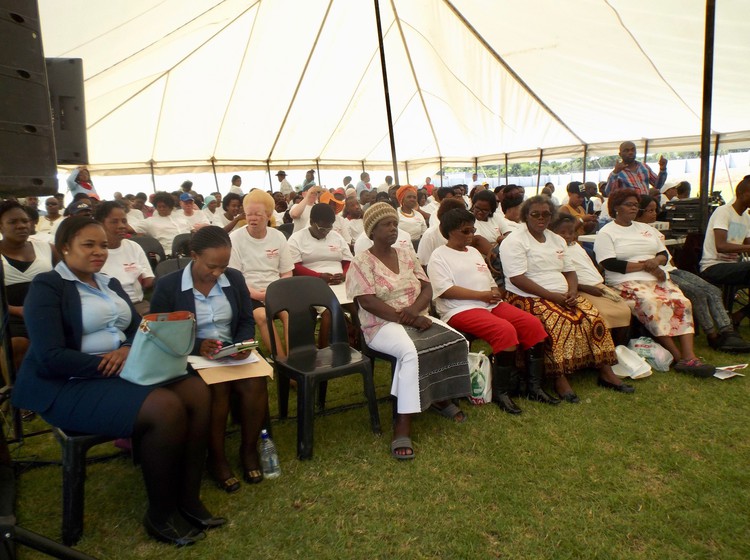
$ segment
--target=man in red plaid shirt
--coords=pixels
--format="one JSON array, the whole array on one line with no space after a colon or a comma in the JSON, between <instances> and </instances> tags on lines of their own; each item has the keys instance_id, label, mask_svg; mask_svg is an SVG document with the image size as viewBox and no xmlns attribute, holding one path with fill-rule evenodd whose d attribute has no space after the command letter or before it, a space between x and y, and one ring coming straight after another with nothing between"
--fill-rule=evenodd
<instances>
[{"instance_id":1,"label":"man in red plaid shirt","mask_svg":"<svg viewBox=\"0 0 750 560\"><path fill-rule=\"evenodd\" d=\"M648 194L649 184L659 189L665 183L667 176L667 161L662 155L658 161L660 170L658 176L646 164L636 161L636 148L633 142L626 141L621 144L619 148L620 159L615 165L608 178L605 191L608 196L613 192L622 188L633 188L639 196Z\"/></svg>"}]
</instances>

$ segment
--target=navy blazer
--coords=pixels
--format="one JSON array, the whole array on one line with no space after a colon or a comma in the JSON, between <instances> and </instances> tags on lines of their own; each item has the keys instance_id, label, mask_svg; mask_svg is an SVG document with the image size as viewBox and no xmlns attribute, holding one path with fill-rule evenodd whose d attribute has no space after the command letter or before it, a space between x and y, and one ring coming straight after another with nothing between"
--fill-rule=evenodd
<instances>
[{"instance_id":1,"label":"navy blazer","mask_svg":"<svg viewBox=\"0 0 750 560\"><path fill-rule=\"evenodd\" d=\"M29 291L24 303L24 316L30 339L30 346L18 373L12 396L13 403L16 407L33 410L42 413L50 407L60 390L70 378L102 377L98 368L102 357L80 352L83 331L81 299L75 281L64 280L55 270L36 276L31 283ZM141 319L117 278L110 278L108 286L127 302L131 310L132 319L125 332L126 340L123 345L132 343Z\"/></svg>"},{"instance_id":2,"label":"navy blazer","mask_svg":"<svg viewBox=\"0 0 750 560\"><path fill-rule=\"evenodd\" d=\"M236 343L255 338L255 322L253 316L253 307L249 292L243 274L234 268L227 268L224 273L228 280L230 285L223 290L229 302L232 312L231 326L232 342ZM170 273L159 279L156 283L150 306L150 313L160 313L178 311L188 311L196 314L195 297L191 289L182 291L182 276L185 269L181 269ZM200 355L200 349L203 339L197 337L191 354Z\"/></svg>"}]
</instances>

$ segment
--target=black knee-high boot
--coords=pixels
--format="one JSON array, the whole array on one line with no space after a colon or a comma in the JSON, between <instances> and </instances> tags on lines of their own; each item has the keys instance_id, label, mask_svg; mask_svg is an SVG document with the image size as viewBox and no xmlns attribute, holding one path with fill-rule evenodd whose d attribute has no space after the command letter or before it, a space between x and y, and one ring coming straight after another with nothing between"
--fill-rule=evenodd
<instances>
[{"instance_id":1,"label":"black knee-high boot","mask_svg":"<svg viewBox=\"0 0 750 560\"><path fill-rule=\"evenodd\" d=\"M543 390L542 385L545 370L544 365L544 343L540 343L527 350L526 362L527 380L527 391L526 395L528 399L548 404L555 405L560 404L560 400L551 396Z\"/></svg>"},{"instance_id":2,"label":"black knee-high boot","mask_svg":"<svg viewBox=\"0 0 750 560\"><path fill-rule=\"evenodd\" d=\"M514 386L514 378L517 379L518 371L515 365L515 352L501 352L494 355L494 361L492 381L492 400L497 403L500 408L506 412L512 414L520 414L522 411L511 398L510 394Z\"/></svg>"}]
</instances>

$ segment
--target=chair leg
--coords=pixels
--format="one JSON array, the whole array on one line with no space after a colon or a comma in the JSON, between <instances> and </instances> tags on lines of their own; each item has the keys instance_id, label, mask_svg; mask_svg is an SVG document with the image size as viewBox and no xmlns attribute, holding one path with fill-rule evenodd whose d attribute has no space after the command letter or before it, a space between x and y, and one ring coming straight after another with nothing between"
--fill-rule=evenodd
<instances>
[{"instance_id":1,"label":"chair leg","mask_svg":"<svg viewBox=\"0 0 750 560\"><path fill-rule=\"evenodd\" d=\"M285 419L288 417L288 404L290 385L289 378L284 374L279 373L277 369L276 375L277 377L277 393L278 401L279 419Z\"/></svg>"},{"instance_id":2,"label":"chair leg","mask_svg":"<svg viewBox=\"0 0 750 560\"><path fill-rule=\"evenodd\" d=\"M315 395L315 383L313 378L309 376L304 376L298 381L297 412L297 454L299 460L311 459L313 454L313 430Z\"/></svg>"},{"instance_id":3,"label":"chair leg","mask_svg":"<svg viewBox=\"0 0 750 560\"><path fill-rule=\"evenodd\" d=\"M79 541L83 533L83 515L85 495L86 456L89 446L70 439L59 439L62 446L62 458L63 498L62 537L63 543L67 546L73 546Z\"/></svg>"},{"instance_id":4,"label":"chair leg","mask_svg":"<svg viewBox=\"0 0 750 560\"><path fill-rule=\"evenodd\" d=\"M318 406L318 410L321 412L325 410L325 406L327 393L328 380L324 380L319 382L317 391L318 395L317 402Z\"/></svg>"},{"instance_id":5,"label":"chair leg","mask_svg":"<svg viewBox=\"0 0 750 560\"><path fill-rule=\"evenodd\" d=\"M371 425L373 433L377 434L381 434L381 428L374 382L373 369L369 364L365 363L363 365L363 370L364 392L367 399L370 416Z\"/></svg>"}]
</instances>

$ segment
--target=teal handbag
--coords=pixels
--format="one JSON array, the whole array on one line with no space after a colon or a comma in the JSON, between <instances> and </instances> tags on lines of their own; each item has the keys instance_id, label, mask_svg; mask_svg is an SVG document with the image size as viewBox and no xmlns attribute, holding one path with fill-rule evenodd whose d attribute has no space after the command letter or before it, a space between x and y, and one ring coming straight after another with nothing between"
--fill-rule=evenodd
<instances>
[{"instance_id":1,"label":"teal handbag","mask_svg":"<svg viewBox=\"0 0 750 560\"><path fill-rule=\"evenodd\" d=\"M120 377L137 385L155 385L187 375L187 359L193 349L196 333L196 323L194 315L186 310L177 312L148 314L143 316Z\"/></svg>"}]
</instances>

